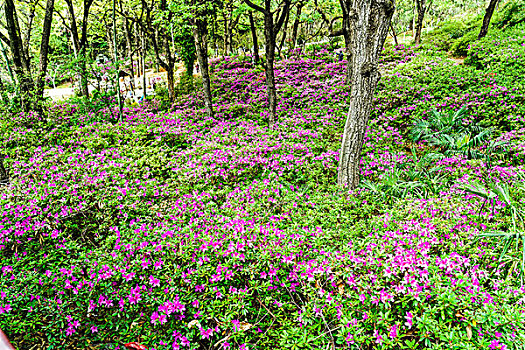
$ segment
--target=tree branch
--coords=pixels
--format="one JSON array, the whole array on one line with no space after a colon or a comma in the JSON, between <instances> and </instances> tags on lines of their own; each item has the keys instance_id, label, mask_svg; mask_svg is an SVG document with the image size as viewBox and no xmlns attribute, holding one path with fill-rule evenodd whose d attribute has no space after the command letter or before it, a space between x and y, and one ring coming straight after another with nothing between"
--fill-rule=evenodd
<instances>
[{"instance_id":1,"label":"tree branch","mask_svg":"<svg viewBox=\"0 0 525 350\"><path fill-rule=\"evenodd\" d=\"M0 40L1 40L5 43L6 43L7 46L10 47L10 41L5 35L0 32Z\"/></svg>"},{"instance_id":2,"label":"tree branch","mask_svg":"<svg viewBox=\"0 0 525 350\"><path fill-rule=\"evenodd\" d=\"M289 11L290 7L290 0L285 0L284 5L284 7L281 13L280 17L274 26L273 31L274 29L274 35L278 35L277 34L280 30Z\"/></svg>"},{"instance_id":3,"label":"tree branch","mask_svg":"<svg viewBox=\"0 0 525 350\"><path fill-rule=\"evenodd\" d=\"M249 0L244 0L245 3L250 7L257 11L262 13L267 14L265 9L255 4Z\"/></svg>"}]
</instances>

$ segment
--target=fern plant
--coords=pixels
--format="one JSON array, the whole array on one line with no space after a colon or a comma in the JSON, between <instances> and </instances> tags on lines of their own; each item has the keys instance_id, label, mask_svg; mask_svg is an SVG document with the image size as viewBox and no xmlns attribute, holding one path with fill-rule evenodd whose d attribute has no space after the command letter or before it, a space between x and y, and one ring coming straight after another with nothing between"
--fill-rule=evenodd
<instances>
[{"instance_id":1,"label":"fern plant","mask_svg":"<svg viewBox=\"0 0 525 350\"><path fill-rule=\"evenodd\" d=\"M459 111L440 112L433 110L430 118L417 120L409 133L410 138L415 142L426 141L432 146L438 147L444 156L462 155L470 159L478 159L486 157L486 153L481 152L477 149L489 140L492 134L492 129L483 127L473 122L469 123L464 123L468 110L464 105Z\"/></svg>"},{"instance_id":2,"label":"fern plant","mask_svg":"<svg viewBox=\"0 0 525 350\"><path fill-rule=\"evenodd\" d=\"M518 264L518 260L513 259L508 253L512 246L515 246L516 253L519 254L519 245L520 239L522 244L521 251L521 269L520 278L522 287L524 282L525 266L525 204L520 200L525 192L525 175L519 172L518 177L519 181L515 183L513 187L509 187L507 184L490 182L486 184L472 183L464 187L464 191L482 198L483 202L479 211L479 215L488 202L491 204L493 216L494 212L495 201L499 201L505 204L504 212L510 216L511 224L508 231L496 230L487 231L479 236L481 238L495 237L500 239L498 245L503 247L498 261L510 263L507 279L511 277L514 270Z\"/></svg>"}]
</instances>

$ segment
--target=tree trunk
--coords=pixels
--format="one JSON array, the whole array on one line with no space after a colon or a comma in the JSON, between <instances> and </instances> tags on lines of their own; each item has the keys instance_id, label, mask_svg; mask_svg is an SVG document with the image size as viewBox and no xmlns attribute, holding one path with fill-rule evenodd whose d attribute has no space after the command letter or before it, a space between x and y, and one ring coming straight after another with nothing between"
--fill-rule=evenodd
<instances>
[{"instance_id":1,"label":"tree trunk","mask_svg":"<svg viewBox=\"0 0 525 350\"><path fill-rule=\"evenodd\" d=\"M34 1L30 1L30 7L28 16L26 29L24 38L23 39L23 45L24 49L23 50L25 57L27 61L30 61L30 57L29 55L30 49L31 33L36 10L36 5L37 7L38 0L32 0Z\"/></svg>"},{"instance_id":2,"label":"tree trunk","mask_svg":"<svg viewBox=\"0 0 525 350\"><path fill-rule=\"evenodd\" d=\"M89 96L86 60L87 58L85 57L87 41L87 34L89 11L94 0L83 0L83 15L81 33L80 39L72 0L66 0L71 23L70 27L74 50L77 57L81 59L80 66L80 87L81 95L87 99Z\"/></svg>"},{"instance_id":3,"label":"tree trunk","mask_svg":"<svg viewBox=\"0 0 525 350\"><path fill-rule=\"evenodd\" d=\"M350 47L353 54L351 58L352 62L352 79L350 106L343 132L343 137L338 170L338 184L353 189L359 185L359 166L364 138L372 106L374 92L380 77L378 69L378 58L387 36L390 23L395 8L393 0L378 0L374 1L364 0L345 0L351 13L350 20Z\"/></svg>"},{"instance_id":4,"label":"tree trunk","mask_svg":"<svg viewBox=\"0 0 525 350\"><path fill-rule=\"evenodd\" d=\"M115 52L115 50L112 38L112 25L110 25L107 23L105 23L104 28L105 26L105 30L106 40L108 44L109 54L108 56L110 57L114 56Z\"/></svg>"},{"instance_id":5,"label":"tree trunk","mask_svg":"<svg viewBox=\"0 0 525 350\"><path fill-rule=\"evenodd\" d=\"M128 56L130 60L130 71L132 79L132 84L134 90L135 87L135 73L134 62L133 57L134 59L133 41L131 35L130 25L128 20L127 17L123 23L126 39L126 45Z\"/></svg>"},{"instance_id":6,"label":"tree trunk","mask_svg":"<svg viewBox=\"0 0 525 350\"><path fill-rule=\"evenodd\" d=\"M47 0L44 19L43 26L41 43L40 48L40 55L39 74L37 82L37 98L40 102L43 99L44 87L45 79L47 71L48 61L49 43L51 31L52 20L54 9L54 0ZM40 104L39 102L38 107L40 109Z\"/></svg>"},{"instance_id":7,"label":"tree trunk","mask_svg":"<svg viewBox=\"0 0 525 350\"><path fill-rule=\"evenodd\" d=\"M195 42L197 57L201 72L203 83L204 97L205 111L208 118L213 118L213 109L210 78L209 71L208 57L207 48L208 48L207 39L208 31L207 26L208 24L205 15L196 15L192 26L192 30Z\"/></svg>"},{"instance_id":8,"label":"tree trunk","mask_svg":"<svg viewBox=\"0 0 525 350\"><path fill-rule=\"evenodd\" d=\"M497 4L499 0L491 0L488 7L487 7L480 32L478 36L478 40L486 36L487 35L491 19Z\"/></svg>"},{"instance_id":9,"label":"tree trunk","mask_svg":"<svg viewBox=\"0 0 525 350\"><path fill-rule=\"evenodd\" d=\"M227 18L226 13L223 14L224 20L224 29L223 46L224 56L230 55L229 54L229 43L228 45L229 33L228 22L229 22Z\"/></svg>"},{"instance_id":10,"label":"tree trunk","mask_svg":"<svg viewBox=\"0 0 525 350\"><path fill-rule=\"evenodd\" d=\"M396 47L399 46L399 45L396 32L394 27L391 21L390 26L392 33L393 37Z\"/></svg>"},{"instance_id":11,"label":"tree trunk","mask_svg":"<svg viewBox=\"0 0 525 350\"><path fill-rule=\"evenodd\" d=\"M34 89L34 83L30 74L29 64L23 52L23 43L20 34L17 15L15 6L12 0L5 0L4 4L6 24L14 68L15 73L18 79L21 104L23 110L28 111L31 109L31 102Z\"/></svg>"},{"instance_id":12,"label":"tree trunk","mask_svg":"<svg viewBox=\"0 0 525 350\"><path fill-rule=\"evenodd\" d=\"M270 13L265 15L264 21L265 31L265 47L266 63L265 70L267 91L267 95L269 106L269 125L271 128L275 124L276 118L276 108L277 100L275 83L274 66L275 56L276 40L273 29L273 15Z\"/></svg>"},{"instance_id":13,"label":"tree trunk","mask_svg":"<svg viewBox=\"0 0 525 350\"><path fill-rule=\"evenodd\" d=\"M421 43L421 35L423 26L423 22L426 10L426 0L416 0L416 4L417 18L415 30L415 44L418 45Z\"/></svg>"},{"instance_id":14,"label":"tree trunk","mask_svg":"<svg viewBox=\"0 0 525 350\"><path fill-rule=\"evenodd\" d=\"M291 0L284 0L282 4L284 6L279 10L277 11L278 17L275 23L273 15L276 12L271 10L271 0L264 0L264 8L255 4L250 0L244 0L247 5L264 14L264 29L265 39L266 61L265 69L267 92L269 107L269 125L272 129L276 120L276 108L277 100L275 83L274 64L275 59L276 39L277 35L282 27L287 16L289 15Z\"/></svg>"},{"instance_id":15,"label":"tree trunk","mask_svg":"<svg viewBox=\"0 0 525 350\"><path fill-rule=\"evenodd\" d=\"M284 25L284 28L280 44L278 49L279 51L279 55L281 58L281 52L285 44L287 35L287 30L289 19L289 11L286 17Z\"/></svg>"},{"instance_id":16,"label":"tree trunk","mask_svg":"<svg viewBox=\"0 0 525 350\"><path fill-rule=\"evenodd\" d=\"M252 11L250 11L249 14L250 25L252 37L253 51L254 49L253 55L254 53L254 63L257 64L259 60L259 51L257 34Z\"/></svg>"},{"instance_id":17,"label":"tree trunk","mask_svg":"<svg viewBox=\"0 0 525 350\"><path fill-rule=\"evenodd\" d=\"M292 48L294 48L296 47L298 31L300 23L300 19L304 3L302 2L297 5L297 9L296 16L293 26L292 35Z\"/></svg>"}]
</instances>

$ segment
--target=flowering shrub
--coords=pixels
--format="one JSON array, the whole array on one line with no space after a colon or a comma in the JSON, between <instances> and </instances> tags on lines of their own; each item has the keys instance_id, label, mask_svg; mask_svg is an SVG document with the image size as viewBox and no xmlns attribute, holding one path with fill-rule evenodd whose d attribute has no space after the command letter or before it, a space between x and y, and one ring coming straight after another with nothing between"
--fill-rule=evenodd
<instances>
[{"instance_id":1,"label":"flowering shrub","mask_svg":"<svg viewBox=\"0 0 525 350\"><path fill-rule=\"evenodd\" d=\"M497 242L488 238L472 243L487 228L504 230L510 224L501 202L494 202L494 210L480 210L480 199L461 190L465 183L487 179L512 183L522 168L519 156L512 165L503 159L488 170L484 163L457 156L434 160L430 166L438 166L447 186L428 198L409 197L395 201L384 201L363 189L350 193L334 186L338 153L349 93L343 85L346 62L336 62L326 49L295 56L276 64L279 121L274 129L267 128L264 72L237 58L212 61L215 118L205 118L199 91L185 96L168 112L159 111L156 103L125 109L122 123L117 122L114 104L82 114L70 103L54 106L45 117L34 113L3 116L0 131L12 182L0 194L0 325L20 349L43 343L47 348L118 348L136 341L152 349L366 348L508 348L525 345L524 288L518 284L520 269L509 269L518 257L509 254L507 262L497 260ZM431 110L470 105L472 118L489 119L487 103L510 100L513 87L485 81L471 68L459 68L443 58L399 47L387 52L380 68L385 72L365 140L362 163L362 177L374 182L396 167L407 173L416 161L407 153L404 134L413 119ZM500 135L518 155L522 150L522 132ZM523 125L523 121L505 114L512 125ZM418 153L430 147L422 143L413 145Z\"/></svg>"}]
</instances>

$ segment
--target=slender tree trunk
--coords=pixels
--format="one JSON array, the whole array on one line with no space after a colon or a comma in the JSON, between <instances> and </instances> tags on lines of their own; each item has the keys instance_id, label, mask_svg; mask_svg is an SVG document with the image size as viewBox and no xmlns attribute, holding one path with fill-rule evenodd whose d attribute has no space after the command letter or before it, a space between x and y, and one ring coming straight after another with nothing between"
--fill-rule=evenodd
<instances>
[{"instance_id":1,"label":"slender tree trunk","mask_svg":"<svg viewBox=\"0 0 525 350\"><path fill-rule=\"evenodd\" d=\"M259 60L259 51L257 34L252 11L250 11L249 14L250 25L252 37L252 41L254 53L254 63L257 64Z\"/></svg>"},{"instance_id":2,"label":"slender tree trunk","mask_svg":"<svg viewBox=\"0 0 525 350\"><path fill-rule=\"evenodd\" d=\"M130 60L130 65L131 75L133 83L133 88L135 84L135 73L133 55L134 50L133 49L133 41L131 35L130 24L127 17L123 23L126 39L126 46L128 54L128 56Z\"/></svg>"},{"instance_id":3,"label":"slender tree trunk","mask_svg":"<svg viewBox=\"0 0 525 350\"><path fill-rule=\"evenodd\" d=\"M81 59L80 66L80 85L81 95L87 99L89 96L86 60L87 32L88 24L89 10L94 0L83 0L83 15L80 39L72 0L66 0L71 23L70 27L74 50L75 50L76 57Z\"/></svg>"},{"instance_id":4,"label":"slender tree trunk","mask_svg":"<svg viewBox=\"0 0 525 350\"><path fill-rule=\"evenodd\" d=\"M289 11L288 13L285 20L283 32L280 45L279 46L279 56L281 56L281 52L285 44L285 43L287 36L287 30L289 19Z\"/></svg>"},{"instance_id":5,"label":"slender tree trunk","mask_svg":"<svg viewBox=\"0 0 525 350\"><path fill-rule=\"evenodd\" d=\"M109 52L109 57L114 56L115 50L115 49L112 38L112 30L113 28L111 24L105 23L104 28L105 26L105 30L106 40L108 44Z\"/></svg>"},{"instance_id":6,"label":"slender tree trunk","mask_svg":"<svg viewBox=\"0 0 525 350\"><path fill-rule=\"evenodd\" d=\"M277 100L275 82L274 67L276 43L275 34L273 30L273 16L270 12L264 17L265 25L265 45L266 65L265 69L267 92L269 107L269 124L272 128L276 120L276 108Z\"/></svg>"},{"instance_id":7,"label":"slender tree trunk","mask_svg":"<svg viewBox=\"0 0 525 350\"><path fill-rule=\"evenodd\" d=\"M255 4L250 0L244 0L247 5L260 12L264 15L264 29L265 39L266 61L265 70L269 109L269 125L272 129L276 120L276 108L277 102L274 67L276 43L276 38L283 25L286 18L289 14L291 2L290 0L284 0L282 4L283 6L278 12L277 19L274 23L274 12L271 8L271 0L264 0L264 8Z\"/></svg>"},{"instance_id":8,"label":"slender tree trunk","mask_svg":"<svg viewBox=\"0 0 525 350\"><path fill-rule=\"evenodd\" d=\"M52 21L54 9L54 0L47 0L43 25L42 36L40 48L40 55L39 74L37 82L37 98L39 102L43 99L45 78L47 71L48 61L49 43L51 31ZM40 109L40 103L38 103L38 109Z\"/></svg>"},{"instance_id":9,"label":"slender tree trunk","mask_svg":"<svg viewBox=\"0 0 525 350\"><path fill-rule=\"evenodd\" d=\"M224 20L224 27L223 46L224 56L230 55L229 54L229 46L228 42L229 34L228 36L229 30L228 25L229 23L226 13L223 14Z\"/></svg>"},{"instance_id":10,"label":"slender tree trunk","mask_svg":"<svg viewBox=\"0 0 525 350\"><path fill-rule=\"evenodd\" d=\"M208 46L207 41L208 30L207 27L208 23L204 16L197 15L192 26L192 30L195 42L197 57L201 72L203 83L205 111L208 118L212 118L214 114L213 109L210 77L209 72L208 55L207 50Z\"/></svg>"},{"instance_id":11,"label":"slender tree trunk","mask_svg":"<svg viewBox=\"0 0 525 350\"><path fill-rule=\"evenodd\" d=\"M374 1L364 0L345 0L353 15L350 18L350 30L352 57L352 80L350 106L343 132L343 137L338 172L338 184L353 189L359 185L359 166L364 138L371 110L374 93L380 78L378 67L378 58L387 36L390 23L395 8L393 0L378 0Z\"/></svg>"},{"instance_id":12,"label":"slender tree trunk","mask_svg":"<svg viewBox=\"0 0 525 350\"><path fill-rule=\"evenodd\" d=\"M144 33L142 33L142 45L141 49L142 57L142 71L143 75L142 77L143 83L142 81L143 89L143 93L144 99L146 98L147 94L147 88L146 73L145 64L144 64L146 56L146 46L145 48L146 42L146 37Z\"/></svg>"},{"instance_id":13,"label":"slender tree trunk","mask_svg":"<svg viewBox=\"0 0 525 350\"><path fill-rule=\"evenodd\" d=\"M423 25L424 18L426 10L426 0L416 0L416 6L417 18L415 30L415 44L418 45L421 43L421 37Z\"/></svg>"},{"instance_id":14,"label":"slender tree trunk","mask_svg":"<svg viewBox=\"0 0 525 350\"><path fill-rule=\"evenodd\" d=\"M392 23L393 22L391 22L390 26L392 33L394 41L396 46L400 46L399 45L396 32L394 27Z\"/></svg>"},{"instance_id":15,"label":"slender tree trunk","mask_svg":"<svg viewBox=\"0 0 525 350\"><path fill-rule=\"evenodd\" d=\"M491 19L494 12L497 4L499 0L491 0L488 7L487 7L480 32L478 36L478 40L486 36L488 32Z\"/></svg>"},{"instance_id":16,"label":"slender tree trunk","mask_svg":"<svg viewBox=\"0 0 525 350\"><path fill-rule=\"evenodd\" d=\"M5 0L4 4L6 24L14 68L15 73L18 79L21 103L23 110L28 111L31 109L31 103L34 87L34 83L30 74L29 65L23 52L23 43L20 34L18 23L18 19L15 6L12 0Z\"/></svg>"},{"instance_id":17,"label":"slender tree trunk","mask_svg":"<svg viewBox=\"0 0 525 350\"><path fill-rule=\"evenodd\" d=\"M292 48L294 48L296 47L298 31L300 23L300 19L304 3L302 2L298 4L297 8L296 17L293 25L292 36Z\"/></svg>"},{"instance_id":18,"label":"slender tree trunk","mask_svg":"<svg viewBox=\"0 0 525 350\"><path fill-rule=\"evenodd\" d=\"M34 0L30 2L30 7L28 16L26 29L24 39L23 37L23 41L24 49L23 50L25 57L27 61L30 61L29 53L30 51L31 31L32 32L34 17L35 17L36 7L39 0Z\"/></svg>"}]
</instances>

